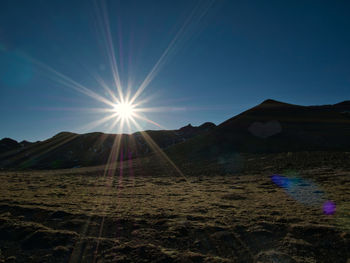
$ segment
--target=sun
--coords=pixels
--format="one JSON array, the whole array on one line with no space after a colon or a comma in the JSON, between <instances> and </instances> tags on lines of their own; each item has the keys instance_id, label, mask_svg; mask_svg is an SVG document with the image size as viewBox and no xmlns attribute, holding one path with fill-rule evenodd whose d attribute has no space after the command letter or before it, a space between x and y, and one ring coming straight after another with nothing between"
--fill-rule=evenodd
<instances>
[{"instance_id":1,"label":"sun","mask_svg":"<svg viewBox=\"0 0 350 263\"><path fill-rule=\"evenodd\" d=\"M114 105L113 109L121 119L125 119L126 120L132 118L134 115L134 111L135 107L133 104L129 103L118 103Z\"/></svg>"}]
</instances>

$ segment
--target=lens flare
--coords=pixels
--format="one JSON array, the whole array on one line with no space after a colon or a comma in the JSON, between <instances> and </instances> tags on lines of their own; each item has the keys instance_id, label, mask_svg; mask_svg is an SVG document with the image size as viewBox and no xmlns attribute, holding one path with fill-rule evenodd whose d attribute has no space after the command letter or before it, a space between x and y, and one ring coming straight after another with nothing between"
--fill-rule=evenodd
<instances>
[{"instance_id":1,"label":"lens flare","mask_svg":"<svg viewBox=\"0 0 350 263\"><path fill-rule=\"evenodd\" d=\"M302 178L297 173L289 172L289 176L285 176L277 174L272 175L271 178L272 182L281 188L291 197L295 200L305 205L310 206L317 206L321 207L324 202L325 202L326 198L326 193L316 184L311 180ZM323 206L323 210L326 214L332 210L331 203L327 202Z\"/></svg>"},{"instance_id":2,"label":"lens flare","mask_svg":"<svg viewBox=\"0 0 350 263\"><path fill-rule=\"evenodd\" d=\"M323 204L323 210L324 214L328 215L332 215L334 214L336 210L336 206L334 202L329 200L327 201Z\"/></svg>"}]
</instances>

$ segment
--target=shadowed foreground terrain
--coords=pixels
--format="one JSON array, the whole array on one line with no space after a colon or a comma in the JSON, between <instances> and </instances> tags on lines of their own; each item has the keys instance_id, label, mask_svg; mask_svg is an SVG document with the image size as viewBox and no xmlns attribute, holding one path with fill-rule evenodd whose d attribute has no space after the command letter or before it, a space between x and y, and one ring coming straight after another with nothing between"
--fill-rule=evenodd
<instances>
[{"instance_id":1,"label":"shadowed foreground terrain","mask_svg":"<svg viewBox=\"0 0 350 263\"><path fill-rule=\"evenodd\" d=\"M180 167L184 177L169 166L164 164L154 157L126 161L105 171L103 166L74 169L42 171L0 171L0 262L284 262L350 262L350 230L350 153L303 152L262 155L237 155L213 162L183 163Z\"/></svg>"}]
</instances>

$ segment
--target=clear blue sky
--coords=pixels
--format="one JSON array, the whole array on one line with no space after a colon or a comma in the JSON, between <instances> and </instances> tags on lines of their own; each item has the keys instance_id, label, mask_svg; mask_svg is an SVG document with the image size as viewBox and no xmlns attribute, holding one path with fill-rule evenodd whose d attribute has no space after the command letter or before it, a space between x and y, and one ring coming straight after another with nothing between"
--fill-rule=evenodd
<instances>
[{"instance_id":1,"label":"clear blue sky","mask_svg":"<svg viewBox=\"0 0 350 263\"><path fill-rule=\"evenodd\" d=\"M107 107L103 103L81 93L63 81L64 76L78 84L110 99L95 77L102 79L112 91L116 91L110 64L111 50L107 48L108 24L113 45L114 56L118 66L123 89L129 84L134 93L155 64L169 47L153 78L138 100L149 98L144 107L159 107L160 111L144 114L150 119L169 129L179 128L190 123L197 126L208 120L217 124L269 98L302 105L321 104L330 104L350 99L350 1L223 1L191 1L187 0L129 1L20 1L4 0L0 4L0 138L9 137L19 140L43 140L61 131L83 132L88 131L108 131L109 122L90 129L84 128L89 123L103 118L107 114L94 111L93 109ZM139 124L144 129L159 129L142 120Z\"/></svg>"}]
</instances>

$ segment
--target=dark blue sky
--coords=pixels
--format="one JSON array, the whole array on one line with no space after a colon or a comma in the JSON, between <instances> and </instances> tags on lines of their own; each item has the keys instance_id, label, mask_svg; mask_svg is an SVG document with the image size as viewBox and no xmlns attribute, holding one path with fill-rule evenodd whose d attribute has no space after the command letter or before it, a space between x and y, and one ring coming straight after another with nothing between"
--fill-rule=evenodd
<instances>
[{"instance_id":1,"label":"dark blue sky","mask_svg":"<svg viewBox=\"0 0 350 263\"><path fill-rule=\"evenodd\" d=\"M86 128L87 124L102 119L107 114L95 112L93 108L102 108L107 106L73 89L63 79L63 75L83 86L110 99L94 76L99 76L112 90L116 91L110 65L111 51L107 48L105 20L108 16L115 57L124 89L129 83L134 93L174 38L176 40L163 60L154 77L139 99L150 99L143 107L159 107L161 111L144 114L150 119L169 129L177 128L189 124L198 125L206 121L211 121L217 124L269 98L302 105L337 103L350 98L350 1L214 1L120 1L91 1L10 1L0 2L0 138L9 137L19 140L40 140L48 138L61 131L85 132L90 131L108 131L109 122L90 129ZM143 129L159 129L143 121L139 123ZM62 75L56 75L51 69Z\"/></svg>"}]
</instances>

